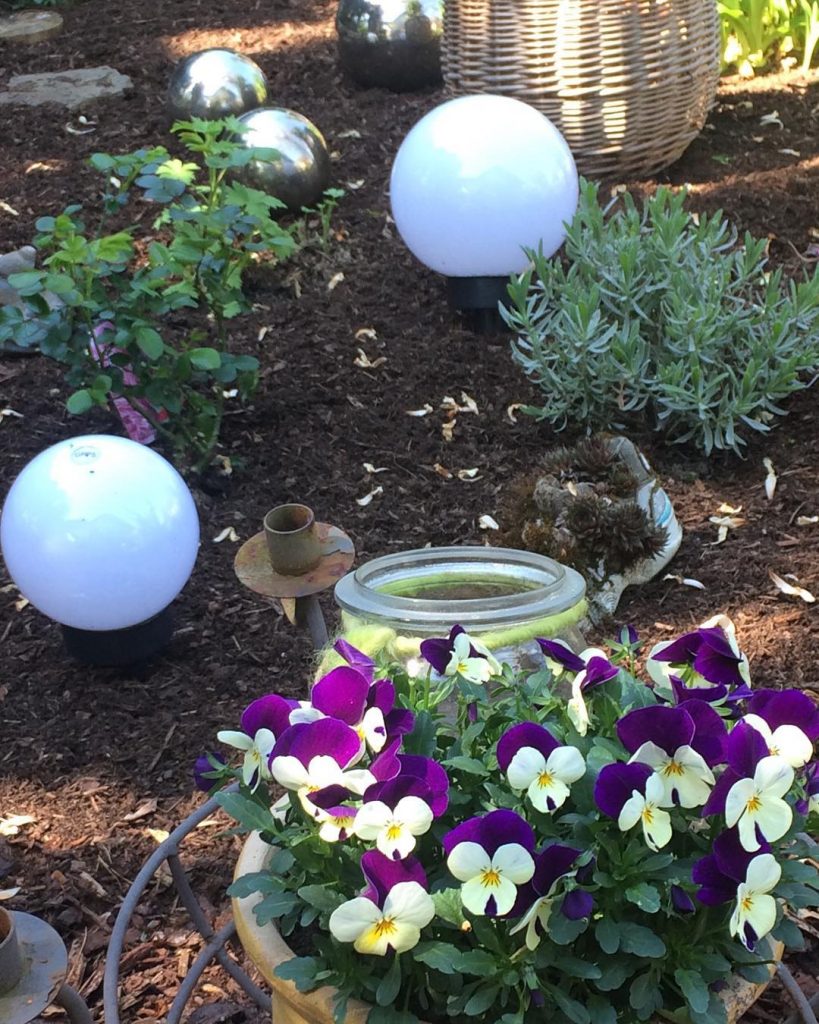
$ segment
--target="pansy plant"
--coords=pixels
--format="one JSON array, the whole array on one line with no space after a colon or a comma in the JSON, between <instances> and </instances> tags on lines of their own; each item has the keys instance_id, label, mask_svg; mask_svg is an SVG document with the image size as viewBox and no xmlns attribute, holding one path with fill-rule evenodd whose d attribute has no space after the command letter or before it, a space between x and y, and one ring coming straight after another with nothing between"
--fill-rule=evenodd
<instances>
[{"instance_id":1,"label":"pansy plant","mask_svg":"<svg viewBox=\"0 0 819 1024\"><path fill-rule=\"evenodd\" d=\"M316 680L308 697L265 695L246 708L237 731L222 731L217 738L242 754L235 768L214 752L196 764L197 785L204 788L236 782L217 797L246 831L257 831L274 846L268 871L236 880L230 892L238 897L261 893L255 914L261 924L274 917L285 937L309 925L308 956L295 956L276 971L304 990L327 984L337 989L339 1018L351 996L373 1004L369 1024L462 1021L468 1017L518 1024L544 1019L628 1021L686 1014L700 1024L720 1024L718 991L732 965L747 971L770 955L769 937L791 940L795 930L785 912L817 905L816 851L805 834L807 817L819 809L819 769L815 757L819 712L807 693L749 688L748 663L726 621L720 618L650 651L647 683L632 674L640 640L626 628L610 654L600 647L575 651L559 638L541 638L543 665L526 673L500 666L488 645L457 626L422 643L423 671L382 664L342 640L335 647L344 663Z\"/></svg>"}]
</instances>

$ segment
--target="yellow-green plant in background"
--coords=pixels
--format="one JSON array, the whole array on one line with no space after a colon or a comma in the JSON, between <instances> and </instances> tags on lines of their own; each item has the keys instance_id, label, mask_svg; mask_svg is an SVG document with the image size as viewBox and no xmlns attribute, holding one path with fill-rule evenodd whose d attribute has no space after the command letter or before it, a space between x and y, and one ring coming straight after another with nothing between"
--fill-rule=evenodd
<instances>
[{"instance_id":1,"label":"yellow-green plant in background","mask_svg":"<svg viewBox=\"0 0 819 1024\"><path fill-rule=\"evenodd\" d=\"M719 0L718 6L721 20L723 65L725 70L736 70L751 77L755 70L770 67L779 59L790 55L801 60L801 71L806 74L810 68L815 48L819 42L819 0Z\"/></svg>"}]
</instances>

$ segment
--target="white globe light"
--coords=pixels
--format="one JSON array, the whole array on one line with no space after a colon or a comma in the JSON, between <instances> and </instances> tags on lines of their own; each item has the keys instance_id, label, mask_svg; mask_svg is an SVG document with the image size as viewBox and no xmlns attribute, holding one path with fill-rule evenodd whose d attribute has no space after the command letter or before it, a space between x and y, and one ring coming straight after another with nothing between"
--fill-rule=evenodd
<instances>
[{"instance_id":1,"label":"white globe light","mask_svg":"<svg viewBox=\"0 0 819 1024\"><path fill-rule=\"evenodd\" d=\"M191 493L179 473L160 455L139 443L116 436L90 435L65 440L40 453L22 470L9 491L0 520L0 544L9 574L32 605L57 622L77 629L99 631L122 629L142 623L165 609L188 581L197 555L199 535L198 515Z\"/></svg>"},{"instance_id":2,"label":"white globe light","mask_svg":"<svg viewBox=\"0 0 819 1024\"><path fill-rule=\"evenodd\" d=\"M573 157L562 135L542 113L517 99L492 95L475 95L454 99L435 108L413 127L399 148L391 175L391 206L398 231L413 254L430 268L449 277L506 277L524 270L528 262L521 248L542 249L551 256L565 240L565 223L570 222L577 208L579 188Z\"/></svg>"}]
</instances>

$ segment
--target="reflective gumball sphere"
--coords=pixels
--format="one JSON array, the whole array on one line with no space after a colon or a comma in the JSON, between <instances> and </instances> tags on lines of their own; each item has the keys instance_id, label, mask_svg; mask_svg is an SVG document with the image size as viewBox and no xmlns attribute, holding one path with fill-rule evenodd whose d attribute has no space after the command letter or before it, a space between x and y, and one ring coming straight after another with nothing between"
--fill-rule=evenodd
<instances>
[{"instance_id":1,"label":"reflective gumball sphere","mask_svg":"<svg viewBox=\"0 0 819 1024\"><path fill-rule=\"evenodd\" d=\"M301 114L282 108L264 107L239 117L242 127L239 139L246 147L275 149L277 153L268 159L253 159L240 172L241 179L248 184L278 198L293 212L316 202L328 186L330 173L330 158L324 138L314 124Z\"/></svg>"},{"instance_id":2,"label":"reflective gumball sphere","mask_svg":"<svg viewBox=\"0 0 819 1024\"><path fill-rule=\"evenodd\" d=\"M378 86L397 91L409 91L439 84L441 80L441 42L443 30L443 0L340 0L336 20L340 63L350 77L363 86Z\"/></svg>"},{"instance_id":3,"label":"reflective gumball sphere","mask_svg":"<svg viewBox=\"0 0 819 1024\"><path fill-rule=\"evenodd\" d=\"M233 115L237 116L260 106L266 102L268 89L266 77L259 66L249 58L228 49L214 48L196 53L186 58L177 65L170 80L167 99L168 108L175 120L196 117L212 120Z\"/></svg>"}]
</instances>

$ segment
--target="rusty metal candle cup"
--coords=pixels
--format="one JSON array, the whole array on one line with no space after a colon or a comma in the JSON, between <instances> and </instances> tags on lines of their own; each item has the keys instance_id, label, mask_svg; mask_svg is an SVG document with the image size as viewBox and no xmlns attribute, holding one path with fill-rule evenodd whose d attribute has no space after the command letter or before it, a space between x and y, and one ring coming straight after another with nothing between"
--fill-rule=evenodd
<instances>
[{"instance_id":1,"label":"rusty metal candle cup","mask_svg":"<svg viewBox=\"0 0 819 1024\"><path fill-rule=\"evenodd\" d=\"M292 503L278 506L265 515L263 525L270 561L275 572L287 576L302 576L317 566L322 556L321 546L312 509L305 505Z\"/></svg>"},{"instance_id":2,"label":"rusty metal candle cup","mask_svg":"<svg viewBox=\"0 0 819 1024\"><path fill-rule=\"evenodd\" d=\"M0 993L8 992L16 986L23 974L23 963L20 945L14 924L14 918L6 911L0 908Z\"/></svg>"}]
</instances>

